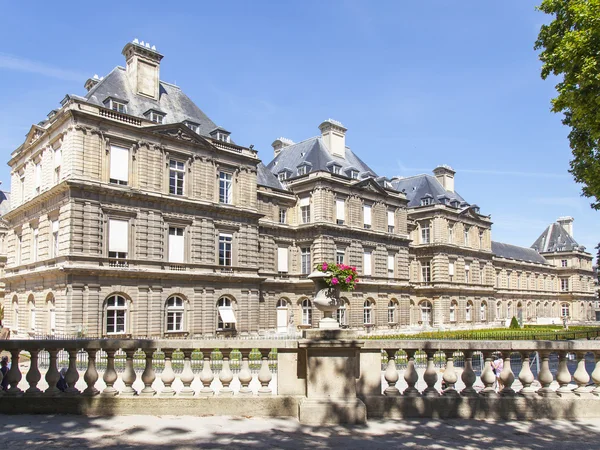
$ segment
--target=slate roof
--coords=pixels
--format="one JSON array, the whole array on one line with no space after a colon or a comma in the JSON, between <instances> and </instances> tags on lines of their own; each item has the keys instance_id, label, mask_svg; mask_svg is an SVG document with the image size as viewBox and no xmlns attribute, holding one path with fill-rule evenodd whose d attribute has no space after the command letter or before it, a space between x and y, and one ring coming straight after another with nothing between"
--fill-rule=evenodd
<instances>
[{"instance_id":1,"label":"slate roof","mask_svg":"<svg viewBox=\"0 0 600 450\"><path fill-rule=\"evenodd\" d=\"M492 241L492 253L496 256L504 258L517 260L521 261L538 263L543 264L548 264L545 258L532 248L528 248Z\"/></svg>"},{"instance_id":2,"label":"slate roof","mask_svg":"<svg viewBox=\"0 0 600 450\"><path fill-rule=\"evenodd\" d=\"M143 117L147 111L153 109L165 114L164 124L185 122L189 121L199 125L199 134L210 137L210 132L216 129L217 125L209 119L203 111L198 108L194 102L178 87L160 80L159 101L135 94L127 78L125 68L118 66L87 93L84 98L90 103L103 107L106 99L111 97L117 100L127 100L127 113L134 116Z\"/></svg>"},{"instance_id":3,"label":"slate roof","mask_svg":"<svg viewBox=\"0 0 600 450\"><path fill-rule=\"evenodd\" d=\"M0 191L0 217L6 214L10 209L10 193L8 192Z\"/></svg>"},{"instance_id":4,"label":"slate roof","mask_svg":"<svg viewBox=\"0 0 600 450\"><path fill-rule=\"evenodd\" d=\"M283 148L280 152L266 167L275 175L288 168L292 173L289 177L297 176L298 167L304 163L308 165L309 169L307 172L324 171L330 171L330 166L334 163L342 167L340 173L346 176L350 176L350 170L357 170L359 173L359 178L376 177L376 173L348 148L345 149L345 158L334 156L328 151L321 136L317 136L306 140Z\"/></svg>"},{"instance_id":5,"label":"slate roof","mask_svg":"<svg viewBox=\"0 0 600 450\"><path fill-rule=\"evenodd\" d=\"M468 205L461 195L455 192L447 191L440 183L435 176L424 174L419 175L403 178L394 178L391 182L395 190L404 191L409 201L408 207L420 206L421 199L429 195L432 199L434 204L441 204L441 197L446 196L449 202L457 200L464 206Z\"/></svg>"},{"instance_id":6,"label":"slate roof","mask_svg":"<svg viewBox=\"0 0 600 450\"><path fill-rule=\"evenodd\" d=\"M257 184L264 186L281 190L286 190L277 177L260 161L257 167Z\"/></svg>"},{"instance_id":7,"label":"slate roof","mask_svg":"<svg viewBox=\"0 0 600 450\"><path fill-rule=\"evenodd\" d=\"M532 244L531 248L536 250L541 253L550 252L582 250L586 248L579 245L569 233L557 221L548 226L536 241Z\"/></svg>"}]
</instances>

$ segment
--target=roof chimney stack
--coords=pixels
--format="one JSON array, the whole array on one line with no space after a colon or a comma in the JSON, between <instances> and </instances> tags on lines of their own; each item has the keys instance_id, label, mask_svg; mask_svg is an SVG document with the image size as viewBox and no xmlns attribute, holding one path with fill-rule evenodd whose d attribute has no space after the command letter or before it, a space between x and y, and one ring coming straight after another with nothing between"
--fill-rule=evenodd
<instances>
[{"instance_id":1,"label":"roof chimney stack","mask_svg":"<svg viewBox=\"0 0 600 450\"><path fill-rule=\"evenodd\" d=\"M122 53L126 59L126 67L127 77L131 86L137 94L142 95L157 100L159 99L160 65L160 61L164 56L157 52L155 46L151 47L149 43L139 42L136 38L134 41L126 45L123 49Z\"/></svg>"},{"instance_id":2,"label":"roof chimney stack","mask_svg":"<svg viewBox=\"0 0 600 450\"><path fill-rule=\"evenodd\" d=\"M294 144L295 143L291 140L283 137L281 137L277 139L271 144L274 150L274 156L277 157L280 152L286 147Z\"/></svg>"},{"instance_id":3,"label":"roof chimney stack","mask_svg":"<svg viewBox=\"0 0 600 450\"><path fill-rule=\"evenodd\" d=\"M326 147L331 155L340 157L345 159L345 150L346 146L345 141L345 136L347 129L343 126L341 122L332 119L328 119L320 124L319 128L321 132L323 141Z\"/></svg>"},{"instance_id":4,"label":"roof chimney stack","mask_svg":"<svg viewBox=\"0 0 600 450\"><path fill-rule=\"evenodd\" d=\"M572 238L573 236L573 226L574 218L569 216L558 217L557 221L565 230Z\"/></svg>"},{"instance_id":5,"label":"roof chimney stack","mask_svg":"<svg viewBox=\"0 0 600 450\"><path fill-rule=\"evenodd\" d=\"M436 178L445 190L451 192L455 192L454 187L454 176L456 172L448 165L440 165L433 170L433 174L434 174Z\"/></svg>"}]
</instances>

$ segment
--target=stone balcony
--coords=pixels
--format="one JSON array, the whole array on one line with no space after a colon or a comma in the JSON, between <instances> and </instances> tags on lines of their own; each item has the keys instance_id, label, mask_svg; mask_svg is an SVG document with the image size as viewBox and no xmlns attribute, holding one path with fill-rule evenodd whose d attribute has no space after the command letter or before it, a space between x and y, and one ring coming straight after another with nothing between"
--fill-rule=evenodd
<instances>
[{"instance_id":1,"label":"stone balcony","mask_svg":"<svg viewBox=\"0 0 600 450\"><path fill-rule=\"evenodd\" d=\"M1 342L0 349L11 353L12 366L6 375L9 390L0 392L0 413L71 413L91 415L135 414L224 415L294 417L307 424L346 423L364 423L368 418L403 418L418 417L504 419L565 418L569 419L600 417L600 342L594 340L572 341L473 341L363 340L352 332L337 331L331 335L312 329L300 340L272 339L141 340L135 339L61 340L10 340ZM500 354L505 367L499 377L505 387L498 391L491 363ZM58 389L59 368L67 367L64 379L69 387L64 393Z\"/></svg>"}]
</instances>

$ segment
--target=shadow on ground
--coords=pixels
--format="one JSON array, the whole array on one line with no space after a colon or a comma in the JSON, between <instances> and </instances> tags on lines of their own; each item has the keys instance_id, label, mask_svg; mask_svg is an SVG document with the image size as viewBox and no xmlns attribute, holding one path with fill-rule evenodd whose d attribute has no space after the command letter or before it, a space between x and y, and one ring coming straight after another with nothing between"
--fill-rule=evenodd
<instances>
[{"instance_id":1,"label":"shadow on ground","mask_svg":"<svg viewBox=\"0 0 600 450\"><path fill-rule=\"evenodd\" d=\"M225 417L157 416L133 416L91 417L60 415L1 415L0 438L5 448L93 448L116 449L144 449L239 448L254 449L277 448L288 449L312 447L317 448L371 449L386 448L429 448L452 449L457 448L490 449L598 449L600 440L600 419L575 421L492 422L468 420L373 420L363 426L310 427L301 425L294 419L268 419Z\"/></svg>"}]
</instances>

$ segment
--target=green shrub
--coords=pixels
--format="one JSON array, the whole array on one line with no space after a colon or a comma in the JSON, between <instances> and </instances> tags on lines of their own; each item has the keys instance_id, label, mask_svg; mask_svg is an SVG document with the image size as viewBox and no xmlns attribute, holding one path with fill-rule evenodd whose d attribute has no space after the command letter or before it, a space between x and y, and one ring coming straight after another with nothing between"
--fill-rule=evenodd
<instances>
[{"instance_id":1,"label":"green shrub","mask_svg":"<svg viewBox=\"0 0 600 450\"><path fill-rule=\"evenodd\" d=\"M512 329L520 329L520 326L518 321L516 317L514 315L511 320L509 328Z\"/></svg>"}]
</instances>

